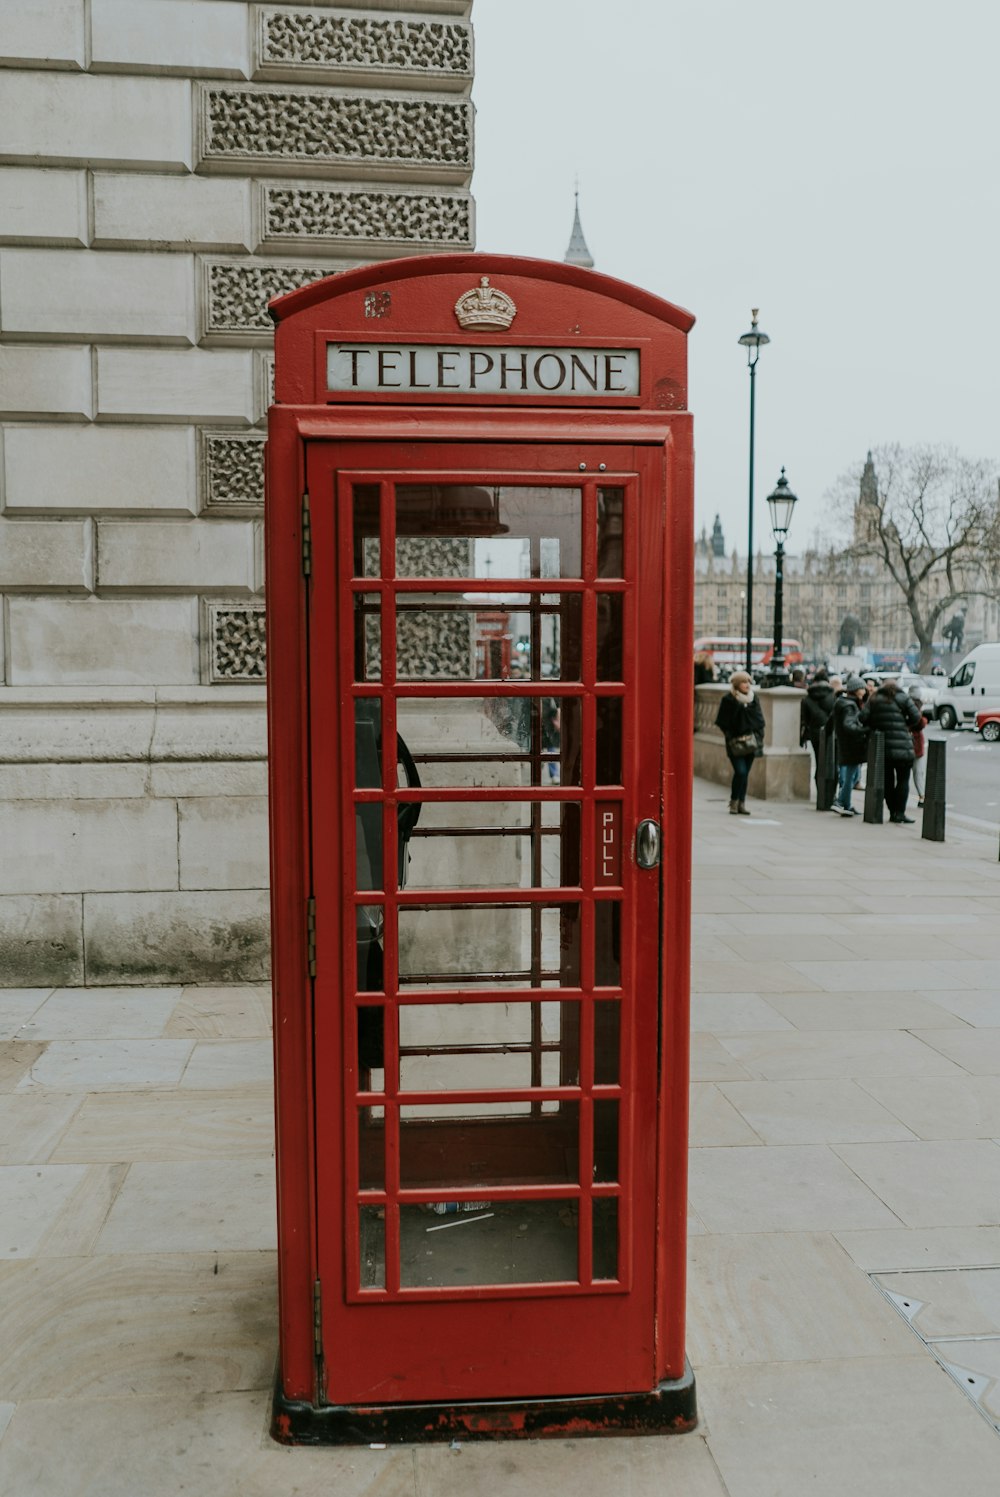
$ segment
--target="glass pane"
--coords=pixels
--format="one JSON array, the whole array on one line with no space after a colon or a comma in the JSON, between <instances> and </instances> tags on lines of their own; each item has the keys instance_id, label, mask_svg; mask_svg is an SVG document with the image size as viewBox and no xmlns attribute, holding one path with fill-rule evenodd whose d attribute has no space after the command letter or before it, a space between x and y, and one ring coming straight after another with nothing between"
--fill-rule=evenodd
<instances>
[{"instance_id":1,"label":"glass pane","mask_svg":"<svg viewBox=\"0 0 1000 1497\"><path fill-rule=\"evenodd\" d=\"M618 902L600 901L595 904L595 985L602 987L618 987L621 981L621 906Z\"/></svg>"},{"instance_id":2,"label":"glass pane","mask_svg":"<svg viewBox=\"0 0 1000 1497\"><path fill-rule=\"evenodd\" d=\"M594 1082L599 1085L618 1085L620 1080L620 1002L601 1000L594 1003Z\"/></svg>"},{"instance_id":3,"label":"glass pane","mask_svg":"<svg viewBox=\"0 0 1000 1497\"><path fill-rule=\"evenodd\" d=\"M593 1104L594 1122L594 1156L593 1177L596 1182L611 1183L618 1181L619 1137L619 1104L617 1100L595 1100Z\"/></svg>"},{"instance_id":4,"label":"glass pane","mask_svg":"<svg viewBox=\"0 0 1000 1497\"><path fill-rule=\"evenodd\" d=\"M619 593L597 593L597 679L601 681L621 681L623 676L623 595Z\"/></svg>"},{"instance_id":5,"label":"glass pane","mask_svg":"<svg viewBox=\"0 0 1000 1497\"><path fill-rule=\"evenodd\" d=\"M353 490L353 576L378 576L380 572L379 513L379 486L375 484L355 484Z\"/></svg>"},{"instance_id":6,"label":"glass pane","mask_svg":"<svg viewBox=\"0 0 1000 1497\"><path fill-rule=\"evenodd\" d=\"M398 910L400 985L490 987L506 982L518 986L556 985L566 987L579 987L579 904L555 906L523 906L409 907Z\"/></svg>"},{"instance_id":7,"label":"glass pane","mask_svg":"<svg viewBox=\"0 0 1000 1497\"><path fill-rule=\"evenodd\" d=\"M397 677L401 680L452 680L581 679L582 599L579 594L566 594L554 605L543 605L537 596L508 594L487 596L480 607L471 601L406 596L397 599Z\"/></svg>"},{"instance_id":8,"label":"glass pane","mask_svg":"<svg viewBox=\"0 0 1000 1497\"><path fill-rule=\"evenodd\" d=\"M489 1204L482 1213L456 1213L441 1217L417 1205L400 1207L401 1256L401 1281L403 1288L531 1283L573 1282L578 1281L577 1210L573 1202L556 1200Z\"/></svg>"},{"instance_id":9,"label":"glass pane","mask_svg":"<svg viewBox=\"0 0 1000 1497\"><path fill-rule=\"evenodd\" d=\"M424 576L515 579L552 577L575 578L581 577L581 489L560 487L472 485L398 485L396 492L397 538L397 574L402 577Z\"/></svg>"},{"instance_id":10,"label":"glass pane","mask_svg":"<svg viewBox=\"0 0 1000 1497\"><path fill-rule=\"evenodd\" d=\"M360 1289L385 1289L385 1235L384 1208L380 1206L362 1206L359 1211L360 1257Z\"/></svg>"},{"instance_id":11,"label":"glass pane","mask_svg":"<svg viewBox=\"0 0 1000 1497\"><path fill-rule=\"evenodd\" d=\"M579 697L537 698L505 696L499 697L398 699L397 708L399 730L415 760L422 785L428 788L505 787L514 788L542 784L580 785L581 752L580 701Z\"/></svg>"},{"instance_id":12,"label":"glass pane","mask_svg":"<svg viewBox=\"0 0 1000 1497\"><path fill-rule=\"evenodd\" d=\"M623 565L623 527L624 489L616 487L598 488L597 503L598 537L597 550L597 575L601 577L622 578L624 574Z\"/></svg>"},{"instance_id":13,"label":"glass pane","mask_svg":"<svg viewBox=\"0 0 1000 1497\"><path fill-rule=\"evenodd\" d=\"M381 602L378 594L356 594L354 601L355 648L354 653L354 678L356 682L377 681L381 679Z\"/></svg>"},{"instance_id":14,"label":"glass pane","mask_svg":"<svg viewBox=\"0 0 1000 1497\"><path fill-rule=\"evenodd\" d=\"M400 1182L403 1189L468 1189L485 1195L496 1186L577 1184L579 1169L579 1103L560 1101L553 1112L532 1115L524 1103L438 1104L435 1108L404 1106L400 1108Z\"/></svg>"},{"instance_id":15,"label":"glass pane","mask_svg":"<svg viewBox=\"0 0 1000 1497\"><path fill-rule=\"evenodd\" d=\"M596 708L597 721L596 732L596 779L598 785L622 785L622 699L615 697L602 697L597 699Z\"/></svg>"},{"instance_id":16,"label":"glass pane","mask_svg":"<svg viewBox=\"0 0 1000 1497\"><path fill-rule=\"evenodd\" d=\"M359 1189L385 1190L384 1140L384 1116L374 1116L373 1108L360 1108L358 1112L359 1138Z\"/></svg>"},{"instance_id":17,"label":"glass pane","mask_svg":"<svg viewBox=\"0 0 1000 1497\"><path fill-rule=\"evenodd\" d=\"M467 1090L577 1085L579 1081L579 1018L577 1001L518 1002L506 1003L400 1005L399 1013L400 1033L400 1086L404 1091ZM528 1111L531 1103L511 1104L515 1111ZM437 1115L434 1107L426 1108L425 1115Z\"/></svg>"},{"instance_id":18,"label":"glass pane","mask_svg":"<svg viewBox=\"0 0 1000 1497\"><path fill-rule=\"evenodd\" d=\"M355 786L360 789L382 789L381 755L381 700L376 697L359 697L355 702Z\"/></svg>"},{"instance_id":19,"label":"glass pane","mask_svg":"<svg viewBox=\"0 0 1000 1497\"><path fill-rule=\"evenodd\" d=\"M384 1029L385 1011L381 1006L361 1005L357 1012L358 1068L363 1083L362 1089L368 1091L380 1091L384 1089L383 1067L384 1063Z\"/></svg>"},{"instance_id":20,"label":"glass pane","mask_svg":"<svg viewBox=\"0 0 1000 1497\"><path fill-rule=\"evenodd\" d=\"M595 1197L592 1201L592 1270L594 1280L614 1280L619 1277L618 1262L618 1199L614 1197Z\"/></svg>"},{"instance_id":21,"label":"glass pane","mask_svg":"<svg viewBox=\"0 0 1000 1497\"><path fill-rule=\"evenodd\" d=\"M420 818L407 845L406 887L412 889L559 888L564 865L575 872L579 866L581 805L577 802L515 803L511 802L433 802L420 806Z\"/></svg>"},{"instance_id":22,"label":"glass pane","mask_svg":"<svg viewBox=\"0 0 1000 1497\"><path fill-rule=\"evenodd\" d=\"M358 906L356 914L357 986L359 992L380 992L384 990L384 963L383 946L384 908L380 905Z\"/></svg>"}]
</instances>

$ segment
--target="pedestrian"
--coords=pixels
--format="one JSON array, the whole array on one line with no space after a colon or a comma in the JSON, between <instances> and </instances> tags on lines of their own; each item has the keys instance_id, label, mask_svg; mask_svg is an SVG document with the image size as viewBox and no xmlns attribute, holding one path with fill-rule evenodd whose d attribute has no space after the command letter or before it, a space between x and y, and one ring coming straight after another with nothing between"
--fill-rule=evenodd
<instances>
[{"instance_id":1,"label":"pedestrian","mask_svg":"<svg viewBox=\"0 0 1000 1497\"><path fill-rule=\"evenodd\" d=\"M881 731L884 736L885 803L890 813L890 823L913 824L913 819L905 814L914 755L912 732L922 721L918 707L899 687L897 681L889 680L882 683L860 713L861 723L872 732Z\"/></svg>"},{"instance_id":2,"label":"pedestrian","mask_svg":"<svg viewBox=\"0 0 1000 1497\"><path fill-rule=\"evenodd\" d=\"M832 809L843 818L860 814L852 805L852 794L860 779L862 764L866 761L868 735L860 720L861 707L868 697L865 683L859 676L852 674L845 679L843 690L836 700L833 715L833 723L836 736L838 761L838 790Z\"/></svg>"},{"instance_id":3,"label":"pedestrian","mask_svg":"<svg viewBox=\"0 0 1000 1497\"><path fill-rule=\"evenodd\" d=\"M716 676L713 655L711 651L697 651L694 656L694 686L715 682Z\"/></svg>"},{"instance_id":4,"label":"pedestrian","mask_svg":"<svg viewBox=\"0 0 1000 1497\"><path fill-rule=\"evenodd\" d=\"M912 737L914 749L914 760L912 776L913 785L918 797L917 808L922 808L924 804L926 765L926 750L924 728L930 723L930 713L924 708L922 699L919 695L911 693L911 699L917 706L921 715L920 727L912 730Z\"/></svg>"},{"instance_id":5,"label":"pedestrian","mask_svg":"<svg viewBox=\"0 0 1000 1497\"><path fill-rule=\"evenodd\" d=\"M792 670L791 681L791 686L796 689L805 690L807 685L805 670L799 666Z\"/></svg>"},{"instance_id":6,"label":"pedestrian","mask_svg":"<svg viewBox=\"0 0 1000 1497\"><path fill-rule=\"evenodd\" d=\"M835 699L835 695L825 668L820 666L807 688L800 706L800 748L808 743L812 750L814 759L814 776L818 795L820 774L820 734L832 715Z\"/></svg>"},{"instance_id":7,"label":"pedestrian","mask_svg":"<svg viewBox=\"0 0 1000 1497\"><path fill-rule=\"evenodd\" d=\"M731 815L750 815L745 804L749 773L754 759L763 749L765 723L762 709L749 674L743 670L732 673L729 692L721 699L715 721L725 737L727 754L733 770L729 811Z\"/></svg>"}]
</instances>

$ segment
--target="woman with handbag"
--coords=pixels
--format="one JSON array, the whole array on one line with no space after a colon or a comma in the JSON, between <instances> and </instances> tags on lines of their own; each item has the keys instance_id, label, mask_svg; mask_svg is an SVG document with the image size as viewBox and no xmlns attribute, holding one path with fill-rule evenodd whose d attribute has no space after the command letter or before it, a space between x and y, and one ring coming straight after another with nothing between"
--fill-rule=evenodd
<instances>
[{"instance_id":1,"label":"woman with handbag","mask_svg":"<svg viewBox=\"0 0 1000 1497\"><path fill-rule=\"evenodd\" d=\"M765 725L764 716L749 674L744 671L736 671L731 678L728 692L721 700L715 721L725 737L727 754L732 765L733 772L729 812L733 815L750 815L745 803L749 773L753 760L762 750Z\"/></svg>"}]
</instances>

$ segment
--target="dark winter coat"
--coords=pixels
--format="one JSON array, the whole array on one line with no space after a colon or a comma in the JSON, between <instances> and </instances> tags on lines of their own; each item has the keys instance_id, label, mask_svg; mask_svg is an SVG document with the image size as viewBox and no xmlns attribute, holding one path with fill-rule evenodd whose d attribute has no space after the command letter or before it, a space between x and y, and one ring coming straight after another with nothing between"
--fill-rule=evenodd
<instances>
[{"instance_id":1,"label":"dark winter coat","mask_svg":"<svg viewBox=\"0 0 1000 1497\"><path fill-rule=\"evenodd\" d=\"M727 740L727 752L729 739L751 733L757 736L759 745L762 745L766 722L756 693L750 705L741 704L732 692L728 692L722 699L717 712L716 723Z\"/></svg>"},{"instance_id":2,"label":"dark winter coat","mask_svg":"<svg viewBox=\"0 0 1000 1497\"><path fill-rule=\"evenodd\" d=\"M800 706L800 745L804 746L809 741L818 752L819 733L827 723L833 711L836 698L832 687L827 680L809 684Z\"/></svg>"},{"instance_id":3,"label":"dark winter coat","mask_svg":"<svg viewBox=\"0 0 1000 1497\"><path fill-rule=\"evenodd\" d=\"M854 766L865 762L867 755L868 734L861 722L861 705L855 696L845 692L836 698L833 714L833 721L837 742L837 757L841 765Z\"/></svg>"},{"instance_id":4,"label":"dark winter coat","mask_svg":"<svg viewBox=\"0 0 1000 1497\"><path fill-rule=\"evenodd\" d=\"M889 691L883 685L860 712L861 723L872 732L881 731L884 735L884 752L886 760L912 765L914 758L912 730L920 725L922 719L919 709L909 696L902 692Z\"/></svg>"}]
</instances>

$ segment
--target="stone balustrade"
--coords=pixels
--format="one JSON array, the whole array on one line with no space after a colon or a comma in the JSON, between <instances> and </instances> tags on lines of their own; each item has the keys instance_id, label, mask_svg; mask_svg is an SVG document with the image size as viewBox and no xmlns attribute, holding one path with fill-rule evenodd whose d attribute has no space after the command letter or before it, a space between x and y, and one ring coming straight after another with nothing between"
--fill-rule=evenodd
<instances>
[{"instance_id":1,"label":"stone balustrade","mask_svg":"<svg viewBox=\"0 0 1000 1497\"><path fill-rule=\"evenodd\" d=\"M756 760L750 773L749 794L754 797L778 801L809 800L812 794L812 761L810 751L799 746L799 717L802 692L790 687L760 689L759 695L765 718L764 754ZM729 689L726 685L706 684L695 688L694 772L697 777L725 785L730 783L732 771L721 732L715 725L719 702Z\"/></svg>"}]
</instances>

